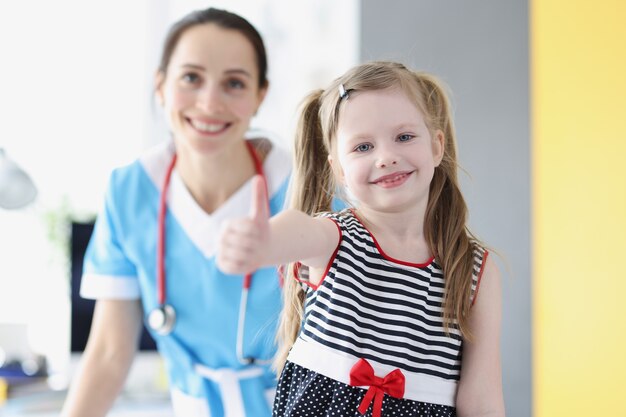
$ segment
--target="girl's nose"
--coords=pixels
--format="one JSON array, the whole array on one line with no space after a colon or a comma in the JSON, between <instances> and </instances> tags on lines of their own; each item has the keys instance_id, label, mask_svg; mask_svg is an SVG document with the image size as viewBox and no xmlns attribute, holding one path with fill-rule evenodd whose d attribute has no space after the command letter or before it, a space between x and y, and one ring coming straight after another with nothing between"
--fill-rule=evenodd
<instances>
[{"instance_id":1,"label":"girl's nose","mask_svg":"<svg viewBox=\"0 0 626 417\"><path fill-rule=\"evenodd\" d=\"M396 165L397 163L396 159L392 157L386 157L384 158L379 158L376 163L376 167L381 168L385 168L392 165Z\"/></svg>"}]
</instances>

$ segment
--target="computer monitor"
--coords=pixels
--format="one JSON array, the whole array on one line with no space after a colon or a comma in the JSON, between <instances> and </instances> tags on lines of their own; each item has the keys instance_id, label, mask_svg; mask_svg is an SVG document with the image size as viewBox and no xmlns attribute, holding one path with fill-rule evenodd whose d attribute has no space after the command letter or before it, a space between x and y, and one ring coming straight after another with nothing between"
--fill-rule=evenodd
<instances>
[{"instance_id":1,"label":"computer monitor","mask_svg":"<svg viewBox=\"0 0 626 417\"><path fill-rule=\"evenodd\" d=\"M82 352L85 348L91 326L95 302L96 301L82 298L79 293L82 275L84 255L92 233L94 225L94 222L82 222L72 221L71 226L70 251L71 281L71 328L70 332L71 336L71 353L77 353ZM154 341L144 326L140 340L139 346L139 350L144 351L153 351L157 349Z\"/></svg>"}]
</instances>

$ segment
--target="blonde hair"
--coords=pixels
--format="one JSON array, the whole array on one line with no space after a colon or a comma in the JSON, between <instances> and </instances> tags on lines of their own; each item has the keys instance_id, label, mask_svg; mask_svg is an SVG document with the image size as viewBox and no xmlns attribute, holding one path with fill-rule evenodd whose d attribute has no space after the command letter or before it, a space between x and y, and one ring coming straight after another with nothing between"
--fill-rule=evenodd
<instances>
[{"instance_id":1,"label":"blonde hair","mask_svg":"<svg viewBox=\"0 0 626 417\"><path fill-rule=\"evenodd\" d=\"M433 136L438 130L442 132L445 139L443 159L435 171L430 187L424 225L425 237L437 263L442 267L445 279L443 307L443 320L446 331L453 327L458 329L465 338L470 336L467 319L471 304L472 278L474 258L474 249L478 242L467 227L467 207L459 187L456 141L449 100L442 83L434 75L410 70L400 63L377 61L356 66L335 81L325 90L314 91L304 100L296 134L294 172L292 177L290 206L311 215L324 211L330 211L336 187L328 156L332 151L339 120L339 109L346 99L339 96L339 86L342 85L349 95L364 91L380 90L396 88L406 93L423 115L427 127ZM275 363L276 370L282 369L289 351L296 339L301 325L303 313L304 292L294 277L295 263L286 267L287 274L283 291L284 304L277 336L279 347Z\"/></svg>"}]
</instances>

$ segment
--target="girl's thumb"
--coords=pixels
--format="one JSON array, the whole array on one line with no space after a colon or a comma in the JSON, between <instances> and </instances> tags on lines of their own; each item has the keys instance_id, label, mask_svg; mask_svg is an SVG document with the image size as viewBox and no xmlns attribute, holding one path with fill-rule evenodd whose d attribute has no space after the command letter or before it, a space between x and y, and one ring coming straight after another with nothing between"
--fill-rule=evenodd
<instances>
[{"instance_id":1,"label":"girl's thumb","mask_svg":"<svg viewBox=\"0 0 626 417\"><path fill-rule=\"evenodd\" d=\"M259 175L255 175L252 180L252 198L249 217L256 221L263 222L267 222L269 218L269 203L267 195L267 185L263 176Z\"/></svg>"}]
</instances>

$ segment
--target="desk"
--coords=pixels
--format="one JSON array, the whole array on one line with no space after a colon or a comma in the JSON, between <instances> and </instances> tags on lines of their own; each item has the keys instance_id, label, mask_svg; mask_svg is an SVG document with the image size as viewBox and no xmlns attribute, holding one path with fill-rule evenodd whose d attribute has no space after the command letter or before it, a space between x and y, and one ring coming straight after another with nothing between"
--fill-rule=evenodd
<instances>
[{"instance_id":1,"label":"desk","mask_svg":"<svg viewBox=\"0 0 626 417\"><path fill-rule=\"evenodd\" d=\"M58 417L66 395L66 391L51 391L44 393L40 393L14 399L10 399L2 406L0 406L0 417ZM169 397L161 395L143 396L139 397L122 394L115 403L112 409L107 415L109 417L172 417L174 416Z\"/></svg>"},{"instance_id":2,"label":"desk","mask_svg":"<svg viewBox=\"0 0 626 417\"><path fill-rule=\"evenodd\" d=\"M125 386L113 407L107 415L109 417L170 417L174 416L165 379L162 360L156 352L139 352L136 356L126 381ZM58 417L67 394L66 390L52 390L46 379L27 385L15 391L14 396L9 392L9 399L4 405L0 405L0 417ZM74 375L80 363L80 355L72 355L67 375Z\"/></svg>"}]
</instances>

